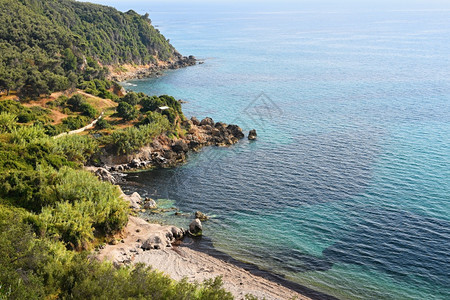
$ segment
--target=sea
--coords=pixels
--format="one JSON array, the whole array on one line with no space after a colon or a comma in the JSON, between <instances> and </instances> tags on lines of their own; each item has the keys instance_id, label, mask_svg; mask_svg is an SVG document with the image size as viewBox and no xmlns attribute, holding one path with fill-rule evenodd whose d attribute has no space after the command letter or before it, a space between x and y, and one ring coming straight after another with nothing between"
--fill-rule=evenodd
<instances>
[{"instance_id":1,"label":"sea","mask_svg":"<svg viewBox=\"0 0 450 300\"><path fill-rule=\"evenodd\" d=\"M166 71L161 77L123 82L124 88L153 95L168 94L184 101L183 110L187 117L211 117L216 121L237 124L246 132L257 129L257 141L242 140L231 147L208 147L190 155L186 164L172 169L155 170L128 174L123 188L154 199L168 211L159 215L143 214L148 219L186 227L197 209L212 217L203 224L205 245L230 257L300 285L340 299L450 299L450 3L446 1L244 1L222 2L146 2L112 3L121 10L133 9L141 13L148 12L154 26L160 30L183 55L195 55L202 63L188 68ZM175 216L173 208L177 208L181 215Z\"/></svg>"}]
</instances>

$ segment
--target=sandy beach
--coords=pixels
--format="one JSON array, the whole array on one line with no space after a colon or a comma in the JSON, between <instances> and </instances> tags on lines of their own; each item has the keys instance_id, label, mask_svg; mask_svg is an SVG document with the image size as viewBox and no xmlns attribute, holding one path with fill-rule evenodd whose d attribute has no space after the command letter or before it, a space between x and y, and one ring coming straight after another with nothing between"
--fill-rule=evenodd
<instances>
[{"instance_id":1,"label":"sandy beach","mask_svg":"<svg viewBox=\"0 0 450 300\"><path fill-rule=\"evenodd\" d=\"M185 277L191 282L196 281L201 282L206 279L222 276L224 288L232 293L236 299L244 299L246 294L251 294L261 299L311 299L277 283L255 275L235 265L187 247L179 246L166 247L162 249L142 250L142 243L150 236L163 236L171 230L172 226L164 226L157 224L151 224L138 217L130 216L127 226L122 233L122 241L114 245L106 245L103 249L99 250L97 257L101 260L107 259L112 261L116 264L127 264L144 263L168 275L175 280L179 280Z\"/></svg>"}]
</instances>

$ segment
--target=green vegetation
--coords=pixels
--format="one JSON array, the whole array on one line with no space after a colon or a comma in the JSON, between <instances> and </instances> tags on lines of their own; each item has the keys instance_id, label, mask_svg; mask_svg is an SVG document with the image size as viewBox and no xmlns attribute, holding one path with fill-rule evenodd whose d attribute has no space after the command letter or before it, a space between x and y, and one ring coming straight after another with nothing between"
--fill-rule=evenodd
<instances>
[{"instance_id":1,"label":"green vegetation","mask_svg":"<svg viewBox=\"0 0 450 300\"><path fill-rule=\"evenodd\" d=\"M159 114L159 116L156 120L156 117L153 122L139 127L129 127L125 129L116 131L111 134L110 138L110 142L115 150L116 154L128 154L139 149L148 144L156 137L167 131L171 128L169 121L164 117Z\"/></svg>"},{"instance_id":2,"label":"green vegetation","mask_svg":"<svg viewBox=\"0 0 450 300\"><path fill-rule=\"evenodd\" d=\"M180 55L152 25L147 15L141 16L132 11L123 13L109 7L70 0L0 0L0 93L16 93L22 101L0 100L0 299L232 299L231 294L223 290L220 278L193 285L185 280L177 282L143 265L118 268L107 262L100 262L89 258L91 251L103 243L112 241L127 223L129 210L117 187L101 181L94 175L82 169L83 165L95 162L100 152L128 154L152 142L154 138L164 133L177 134L180 120L184 120L180 104L171 96L150 97L140 93L130 93L120 99L120 86L106 79L109 69L123 69L122 64L144 64L178 59ZM117 115L123 117L124 123L113 116L111 123L102 118L95 127L101 134L91 135L72 135L53 138L59 133L80 128L91 122L105 106L109 117L114 106L106 100L96 107L81 94L73 94L77 87L90 94L118 102ZM23 102L55 91L64 91L72 97L62 96L43 107L34 102L24 106ZM131 127L114 131L116 125ZM159 106L170 107L161 112Z\"/></svg>"},{"instance_id":3,"label":"green vegetation","mask_svg":"<svg viewBox=\"0 0 450 300\"><path fill-rule=\"evenodd\" d=\"M180 56L169 42L152 26L147 14L142 16L131 10L125 13L120 12L113 8L104 6L70 0L0 0L0 19L2 23L0 29L0 90L17 90L20 96L34 98L40 95L80 86L99 96L109 97L108 88L101 82L108 73L107 65L118 65L126 63L137 64L153 63L157 60L170 61ZM99 79L93 86L90 82Z\"/></svg>"},{"instance_id":4,"label":"green vegetation","mask_svg":"<svg viewBox=\"0 0 450 300\"><path fill-rule=\"evenodd\" d=\"M56 139L49 137L41 123L25 125L17 123L17 117L14 113L0 112L0 206L0 299L40 299L44 298L61 299L71 298L78 299L128 299L132 298L147 299L232 299L232 295L223 290L220 278L208 280L201 284L192 284L184 280L177 282L160 273L142 265L118 268L107 262L99 262L88 258L88 250L105 241L114 239L113 235L121 230L127 222L128 204L120 198L117 187L101 181L94 175L81 169L81 165L91 159L99 150L100 142L91 136L66 136ZM138 149L158 135L172 128L167 118L156 112L150 112L147 117L148 124L116 131L108 137L100 140L109 140L122 153ZM60 98L61 105L81 106L83 102L79 96L71 100ZM25 108L19 104L16 111L21 113Z\"/></svg>"},{"instance_id":5,"label":"green vegetation","mask_svg":"<svg viewBox=\"0 0 450 300\"><path fill-rule=\"evenodd\" d=\"M231 295L222 289L220 278L206 281L202 284L192 284L184 280L176 282L164 275L141 264L131 267L114 268L110 263L88 259L86 253L79 253L67 250L62 243L46 238L37 236L34 230L27 222L27 211L7 205L0 204L0 266L0 299L133 299L232 299Z\"/></svg>"},{"instance_id":6,"label":"green vegetation","mask_svg":"<svg viewBox=\"0 0 450 300\"><path fill-rule=\"evenodd\" d=\"M122 118L126 121L134 120L138 115L138 111L133 105L129 104L126 102L120 102L117 108L117 115Z\"/></svg>"}]
</instances>

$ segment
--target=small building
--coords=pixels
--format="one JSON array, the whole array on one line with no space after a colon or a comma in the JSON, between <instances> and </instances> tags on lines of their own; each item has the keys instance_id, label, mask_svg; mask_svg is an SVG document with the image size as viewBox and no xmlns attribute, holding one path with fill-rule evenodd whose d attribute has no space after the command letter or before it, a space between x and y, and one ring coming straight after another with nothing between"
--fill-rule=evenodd
<instances>
[{"instance_id":1,"label":"small building","mask_svg":"<svg viewBox=\"0 0 450 300\"><path fill-rule=\"evenodd\" d=\"M156 109L157 112L161 113L165 110L169 109L169 107L167 106L160 106L162 107L158 107L157 111Z\"/></svg>"}]
</instances>

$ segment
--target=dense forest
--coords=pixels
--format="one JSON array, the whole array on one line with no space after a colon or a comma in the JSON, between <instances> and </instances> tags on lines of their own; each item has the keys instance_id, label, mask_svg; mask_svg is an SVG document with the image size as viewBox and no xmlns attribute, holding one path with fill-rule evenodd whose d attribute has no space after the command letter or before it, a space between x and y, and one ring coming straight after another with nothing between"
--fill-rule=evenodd
<instances>
[{"instance_id":1,"label":"dense forest","mask_svg":"<svg viewBox=\"0 0 450 300\"><path fill-rule=\"evenodd\" d=\"M55 91L64 90L76 86L83 80L104 79L108 72L107 65L136 64L147 64L159 61L174 61L181 56L158 30L153 27L147 14L142 16L131 10L124 13L110 7L68 0L0 0L0 90L16 90L21 97L35 97Z\"/></svg>"}]
</instances>

